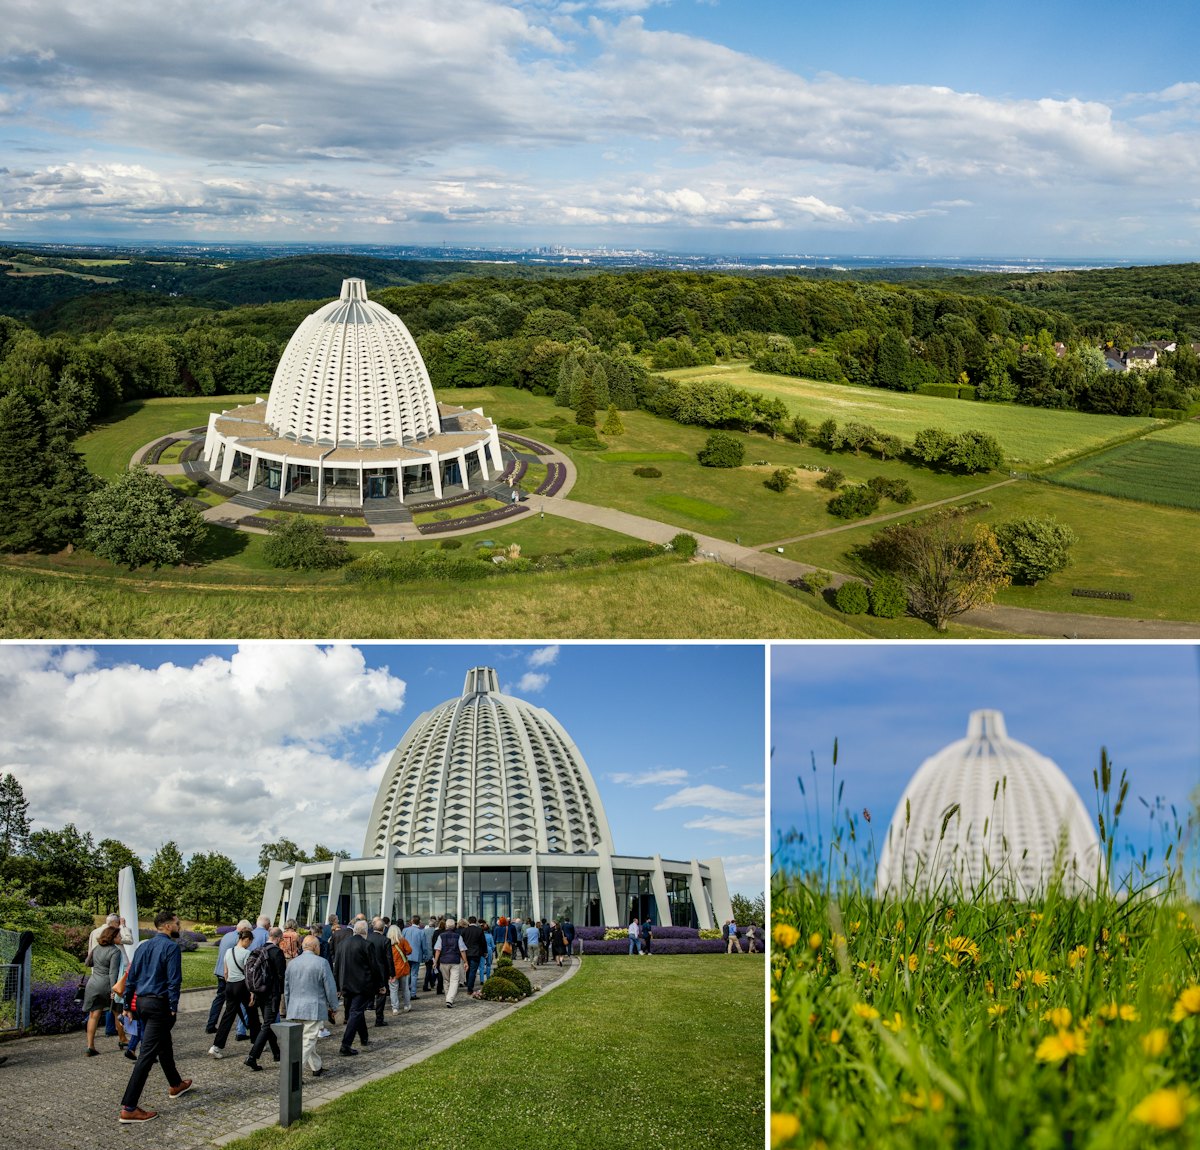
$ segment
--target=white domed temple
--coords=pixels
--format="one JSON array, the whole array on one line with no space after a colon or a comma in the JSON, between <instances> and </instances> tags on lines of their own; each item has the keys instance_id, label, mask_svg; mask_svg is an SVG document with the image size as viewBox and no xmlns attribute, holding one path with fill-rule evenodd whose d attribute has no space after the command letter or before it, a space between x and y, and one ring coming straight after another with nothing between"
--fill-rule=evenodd
<instances>
[{"instance_id":1,"label":"white domed temple","mask_svg":"<svg viewBox=\"0 0 1200 1150\"><path fill-rule=\"evenodd\" d=\"M984 710L971 713L966 737L950 744L922 764L907 785L889 825L877 872L877 895L961 891L970 897L1025 898L1038 894L1059 874L1066 894L1084 894L1095 889L1102 865L1097 832L1075 788L1055 763L1028 746L1008 737L1002 713Z\"/></svg>"},{"instance_id":2,"label":"white domed temple","mask_svg":"<svg viewBox=\"0 0 1200 1150\"><path fill-rule=\"evenodd\" d=\"M569 918L578 925L615 926L635 916L662 924L708 928L733 916L721 859L679 861L617 853L597 787L582 754L563 727L547 710L500 692L495 669L480 667L468 671L462 694L419 716L410 726L384 770L365 835L362 858L296 865L271 863L261 911L277 921L289 916L312 923L335 911L343 920L360 912L399 918L440 914Z\"/></svg>"},{"instance_id":3,"label":"white domed temple","mask_svg":"<svg viewBox=\"0 0 1200 1150\"><path fill-rule=\"evenodd\" d=\"M503 467L497 428L482 412L438 403L417 345L401 319L368 297L363 279L344 280L340 297L305 318L291 338L278 365L267 400L210 415L204 447L205 465L225 484L293 501L362 506L365 499L421 495L441 499L445 488L470 486L493 478Z\"/></svg>"}]
</instances>

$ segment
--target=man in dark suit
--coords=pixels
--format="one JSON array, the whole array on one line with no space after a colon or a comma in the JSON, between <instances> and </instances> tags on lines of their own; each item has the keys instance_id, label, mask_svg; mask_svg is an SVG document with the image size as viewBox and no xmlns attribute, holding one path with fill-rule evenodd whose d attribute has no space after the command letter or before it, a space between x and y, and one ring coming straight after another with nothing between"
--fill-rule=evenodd
<instances>
[{"instance_id":1,"label":"man in dark suit","mask_svg":"<svg viewBox=\"0 0 1200 1150\"><path fill-rule=\"evenodd\" d=\"M466 927L462 929L461 936L467 948L467 963L466 986L468 993L473 992L475 980L482 960L486 952L486 945L484 933L475 916L470 916Z\"/></svg>"},{"instance_id":2,"label":"man in dark suit","mask_svg":"<svg viewBox=\"0 0 1200 1150\"><path fill-rule=\"evenodd\" d=\"M386 937L383 919L377 916L371 921L371 929L367 936L367 941L371 948L376 976L381 979L380 984L383 988L376 997L374 1003L376 1027L387 1026L384 1011L388 1000L387 987L389 981L394 975L394 962L392 958L391 946Z\"/></svg>"},{"instance_id":3,"label":"man in dark suit","mask_svg":"<svg viewBox=\"0 0 1200 1150\"><path fill-rule=\"evenodd\" d=\"M370 944L367 939L367 923L361 920L355 923L351 937L337 946L335 954L335 973L345 1004L347 1019L340 1049L342 1056L353 1056L359 1052L352 1047L356 1033L362 1046L370 1044L365 1014L368 1007L377 994L386 992L386 979L380 984L380 973Z\"/></svg>"}]
</instances>

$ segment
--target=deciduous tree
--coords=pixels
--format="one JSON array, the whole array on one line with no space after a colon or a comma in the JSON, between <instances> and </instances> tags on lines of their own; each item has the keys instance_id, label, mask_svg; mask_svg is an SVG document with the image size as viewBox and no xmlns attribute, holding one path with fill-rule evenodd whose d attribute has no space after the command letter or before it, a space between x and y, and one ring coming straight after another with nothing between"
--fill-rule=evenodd
<instances>
[{"instance_id":1,"label":"deciduous tree","mask_svg":"<svg viewBox=\"0 0 1200 1150\"><path fill-rule=\"evenodd\" d=\"M1011 575L1017 582L1032 585L1067 566L1070 560L1070 549L1079 539L1069 527L1054 520L1029 517L999 524L995 533Z\"/></svg>"},{"instance_id":2,"label":"deciduous tree","mask_svg":"<svg viewBox=\"0 0 1200 1150\"><path fill-rule=\"evenodd\" d=\"M177 499L168 485L140 465L88 497L85 519L85 545L96 554L116 564L135 568L145 565L156 567L181 562L196 552L206 536L207 527L199 510L187 502Z\"/></svg>"}]
</instances>

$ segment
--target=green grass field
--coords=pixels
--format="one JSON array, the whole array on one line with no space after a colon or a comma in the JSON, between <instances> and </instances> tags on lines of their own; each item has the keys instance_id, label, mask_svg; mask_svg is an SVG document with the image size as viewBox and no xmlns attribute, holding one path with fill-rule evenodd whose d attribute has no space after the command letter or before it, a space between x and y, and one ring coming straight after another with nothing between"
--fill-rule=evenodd
<instances>
[{"instance_id":1,"label":"green grass field","mask_svg":"<svg viewBox=\"0 0 1200 1150\"><path fill-rule=\"evenodd\" d=\"M756 372L743 363L674 370L660 373L672 379L718 381L783 400L791 412L804 416L815 424L829 417L843 423L857 420L910 440L918 430L937 425L953 432L974 428L994 435L1012 463L1024 467L1040 467L1081 451L1095 448L1136 431L1161 425L1162 421L976 402L834 384Z\"/></svg>"},{"instance_id":2,"label":"green grass field","mask_svg":"<svg viewBox=\"0 0 1200 1150\"><path fill-rule=\"evenodd\" d=\"M451 1126L454 1144L465 1147L682 1146L734 1148L762 1147L765 1103L763 1018L764 1008L763 968L758 960L728 961L717 955L659 956L655 974L631 969L634 959L590 957L567 983L418 1065L359 1089L306 1115L290 1128L264 1130L231 1145L242 1150L371 1147L406 1137L416 1115L429 1116L428 1140L438 1126Z\"/></svg>"},{"instance_id":3,"label":"green grass field","mask_svg":"<svg viewBox=\"0 0 1200 1150\"><path fill-rule=\"evenodd\" d=\"M1183 424L1113 448L1067 465L1048 474L1047 478L1057 484L1121 498L1200 511L1200 424Z\"/></svg>"},{"instance_id":4,"label":"green grass field","mask_svg":"<svg viewBox=\"0 0 1200 1150\"><path fill-rule=\"evenodd\" d=\"M842 620L812 609L810 595L713 564L688 564L667 557L609 567L528 576L504 575L466 584L402 584L395 587L346 586L338 575L312 579L295 572L274 572L272 580L212 582L205 573L131 579L55 575L7 566L0 570L0 638L448 638L726 638L861 638L865 634Z\"/></svg>"},{"instance_id":5,"label":"green grass field","mask_svg":"<svg viewBox=\"0 0 1200 1150\"><path fill-rule=\"evenodd\" d=\"M181 987L185 990L213 987L215 991L216 980L213 972L216 964L217 952L216 948L204 946L194 951L181 953L183 981Z\"/></svg>"}]
</instances>

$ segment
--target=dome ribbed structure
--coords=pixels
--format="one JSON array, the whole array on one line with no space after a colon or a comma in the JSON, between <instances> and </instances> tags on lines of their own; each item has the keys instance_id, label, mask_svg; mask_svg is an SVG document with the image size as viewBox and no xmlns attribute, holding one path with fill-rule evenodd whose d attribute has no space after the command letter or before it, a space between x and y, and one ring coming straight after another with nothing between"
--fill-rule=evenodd
<instances>
[{"instance_id":1,"label":"dome ribbed structure","mask_svg":"<svg viewBox=\"0 0 1200 1150\"><path fill-rule=\"evenodd\" d=\"M340 296L307 317L295 331L277 367L267 403L266 422L279 437L302 443L370 448L412 442L441 432L438 409L427 370L413 337L399 317L367 297L363 279L345 279Z\"/></svg>"},{"instance_id":2,"label":"dome ribbed structure","mask_svg":"<svg viewBox=\"0 0 1200 1150\"><path fill-rule=\"evenodd\" d=\"M364 843L363 856L379 856L392 849L403 855L528 852L582 854L613 851L611 835L595 784L579 749L552 715L528 702L500 693L495 669L480 667L468 671L462 695L421 715L407 731L389 763L380 784Z\"/></svg>"},{"instance_id":3,"label":"dome ribbed structure","mask_svg":"<svg viewBox=\"0 0 1200 1150\"><path fill-rule=\"evenodd\" d=\"M925 761L910 780L892 818L880 857L876 887L878 894L963 893L970 897L1031 897L1044 890L1055 875L1061 872L1064 891L1072 895L1094 890L1101 858L1097 833L1077 792L1056 763L1007 735L1002 713L984 710L971 714L966 738L954 742Z\"/></svg>"}]
</instances>

